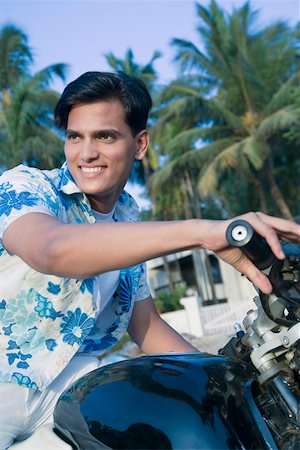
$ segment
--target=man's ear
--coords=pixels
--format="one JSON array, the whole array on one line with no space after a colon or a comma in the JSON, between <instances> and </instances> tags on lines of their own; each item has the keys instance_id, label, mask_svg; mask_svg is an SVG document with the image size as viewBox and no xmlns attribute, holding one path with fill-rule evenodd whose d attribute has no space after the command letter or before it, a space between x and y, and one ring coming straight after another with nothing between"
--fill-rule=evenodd
<instances>
[{"instance_id":1,"label":"man's ear","mask_svg":"<svg viewBox=\"0 0 300 450\"><path fill-rule=\"evenodd\" d=\"M150 138L149 134L147 130L143 130L137 134L136 137L137 150L135 154L135 159L138 160L142 160L144 157L146 153L150 143Z\"/></svg>"}]
</instances>

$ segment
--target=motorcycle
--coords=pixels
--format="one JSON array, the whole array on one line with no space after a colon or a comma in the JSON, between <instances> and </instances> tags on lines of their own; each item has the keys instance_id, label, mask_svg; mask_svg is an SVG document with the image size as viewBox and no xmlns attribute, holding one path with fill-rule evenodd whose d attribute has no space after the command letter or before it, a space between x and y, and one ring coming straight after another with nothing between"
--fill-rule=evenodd
<instances>
[{"instance_id":1,"label":"motorcycle","mask_svg":"<svg viewBox=\"0 0 300 450\"><path fill-rule=\"evenodd\" d=\"M123 449L277 449L291 450L300 449L300 392L299 388L300 360L300 247L288 243L284 249L287 255L284 261L276 259L265 241L258 236L247 222L235 221L227 229L227 239L233 245L241 248L256 265L267 274L273 286L273 292L268 296L259 291L254 299L254 308L248 312L241 325L236 324L236 333L216 356L205 353L163 354L143 356L102 367L88 374L77 381L60 397L54 413L56 434L74 449L91 450L100 448Z\"/></svg>"}]
</instances>

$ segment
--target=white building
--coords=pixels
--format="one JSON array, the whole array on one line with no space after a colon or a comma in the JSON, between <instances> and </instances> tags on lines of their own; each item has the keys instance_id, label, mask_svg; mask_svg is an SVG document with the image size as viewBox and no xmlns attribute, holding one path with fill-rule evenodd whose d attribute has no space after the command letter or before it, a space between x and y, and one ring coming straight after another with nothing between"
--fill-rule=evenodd
<instances>
[{"instance_id":1,"label":"white building","mask_svg":"<svg viewBox=\"0 0 300 450\"><path fill-rule=\"evenodd\" d=\"M202 306L205 306L220 303L233 303L242 301L247 299L255 293L253 286L248 280L228 264L218 259L213 253L201 250L187 251L181 252L165 256L172 279L174 285L183 281L186 283L187 287L195 289L202 301ZM170 291L170 283L165 268L165 260L161 257L148 261L147 265L149 286L154 297L162 290Z\"/></svg>"},{"instance_id":2,"label":"white building","mask_svg":"<svg viewBox=\"0 0 300 450\"><path fill-rule=\"evenodd\" d=\"M162 314L165 320L181 333L187 333L197 336L202 336L206 334L233 333L235 322L241 322L248 310L253 306L253 297L257 294L252 284L230 265L220 260L212 253L202 250L186 251L166 256L165 258L157 258L147 263L149 285L154 298L162 290L170 291L170 276L172 285L184 281L194 294L181 300L182 310ZM166 266L169 272L168 276L166 272Z\"/></svg>"}]
</instances>

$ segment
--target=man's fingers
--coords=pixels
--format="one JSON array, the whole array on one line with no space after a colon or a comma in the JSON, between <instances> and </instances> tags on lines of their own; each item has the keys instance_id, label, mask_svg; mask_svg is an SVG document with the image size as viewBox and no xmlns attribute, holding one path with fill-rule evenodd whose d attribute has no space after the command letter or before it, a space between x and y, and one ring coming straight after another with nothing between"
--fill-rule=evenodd
<instances>
[{"instance_id":1,"label":"man's fingers","mask_svg":"<svg viewBox=\"0 0 300 450\"><path fill-rule=\"evenodd\" d=\"M248 273L244 273L250 281L260 290L264 293L266 294L270 294L271 293L273 288L271 283L266 275L265 275L259 270L251 263L253 267L249 267L248 269Z\"/></svg>"},{"instance_id":2,"label":"man's fingers","mask_svg":"<svg viewBox=\"0 0 300 450\"><path fill-rule=\"evenodd\" d=\"M238 249L232 249L231 249L220 252L218 256L234 267L238 271L245 275L254 285L264 293L268 294L272 292L272 286L268 278Z\"/></svg>"},{"instance_id":3,"label":"man's fingers","mask_svg":"<svg viewBox=\"0 0 300 450\"><path fill-rule=\"evenodd\" d=\"M300 243L300 225L293 221L289 221L285 219L280 218L267 215L261 212L256 212L255 214L259 219L259 220L267 225L273 229L274 229L279 238L285 241L289 242Z\"/></svg>"},{"instance_id":4,"label":"man's fingers","mask_svg":"<svg viewBox=\"0 0 300 450\"><path fill-rule=\"evenodd\" d=\"M268 227L267 233L265 237L266 240L275 256L279 259L284 259L285 257L285 255L282 249L281 245L279 241L278 236L274 229Z\"/></svg>"},{"instance_id":5,"label":"man's fingers","mask_svg":"<svg viewBox=\"0 0 300 450\"><path fill-rule=\"evenodd\" d=\"M248 220L258 234L266 240L274 254L278 259L283 259L285 256L279 241L280 238L284 240L288 237L290 238L286 240L291 240L295 243L295 239L299 238L300 243L300 226L295 223L284 219L268 216L260 212L255 213L249 213L244 216L245 220Z\"/></svg>"},{"instance_id":6,"label":"man's fingers","mask_svg":"<svg viewBox=\"0 0 300 450\"><path fill-rule=\"evenodd\" d=\"M251 212L235 218L234 220L238 219L242 219L250 223L254 229L262 238L266 240L275 256L279 259L284 259L285 255L280 244L280 240L300 244L300 225L295 222L286 220L281 218L273 217L260 212ZM223 247L218 253L219 257L223 259L230 264L237 270L247 276L247 277L258 289L267 294L272 291L272 286L269 280L239 249L230 247ZM226 224L231 222L229 220Z\"/></svg>"}]
</instances>

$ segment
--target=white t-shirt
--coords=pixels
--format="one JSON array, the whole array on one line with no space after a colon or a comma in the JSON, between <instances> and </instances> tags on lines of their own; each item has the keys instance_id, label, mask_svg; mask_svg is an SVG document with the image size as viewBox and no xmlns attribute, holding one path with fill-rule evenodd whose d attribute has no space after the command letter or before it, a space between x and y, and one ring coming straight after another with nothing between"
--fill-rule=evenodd
<instances>
[{"instance_id":1,"label":"white t-shirt","mask_svg":"<svg viewBox=\"0 0 300 450\"><path fill-rule=\"evenodd\" d=\"M95 277L94 282L93 301L97 319L111 299L117 288L119 284L119 279L120 271L118 270L106 272ZM144 300L150 296L150 291L145 278L145 273L141 279L141 284L136 294L135 301ZM97 211L93 210L97 223L102 222L112 222L114 221L113 217L115 209L115 206L113 210L108 213L101 213Z\"/></svg>"}]
</instances>

